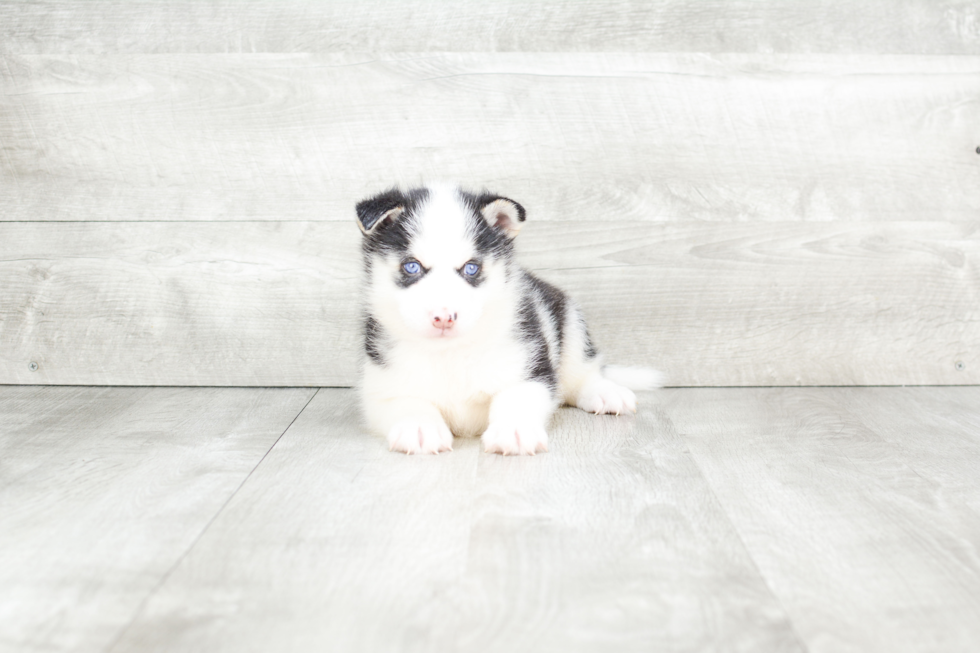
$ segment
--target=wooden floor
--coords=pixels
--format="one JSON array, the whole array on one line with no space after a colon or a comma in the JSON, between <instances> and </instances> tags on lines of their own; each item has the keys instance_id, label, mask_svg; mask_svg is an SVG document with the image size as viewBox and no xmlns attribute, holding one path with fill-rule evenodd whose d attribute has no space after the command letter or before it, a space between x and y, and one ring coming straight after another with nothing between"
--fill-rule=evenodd
<instances>
[{"instance_id":1,"label":"wooden floor","mask_svg":"<svg viewBox=\"0 0 980 653\"><path fill-rule=\"evenodd\" d=\"M980 387L707 389L674 389L644 396L638 417L599 417L564 408L553 425L551 453L529 459L482 454L478 441L458 441L454 453L433 457L398 456L360 429L352 390L338 389L142 388L1 386L0 391L0 651L753 651L980 651Z\"/></svg>"}]
</instances>

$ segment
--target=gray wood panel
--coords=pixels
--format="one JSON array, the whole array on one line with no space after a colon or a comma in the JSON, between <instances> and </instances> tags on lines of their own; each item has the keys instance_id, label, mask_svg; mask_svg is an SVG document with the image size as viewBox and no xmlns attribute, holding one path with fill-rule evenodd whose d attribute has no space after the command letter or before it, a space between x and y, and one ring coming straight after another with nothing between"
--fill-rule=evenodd
<instances>
[{"instance_id":1,"label":"gray wood panel","mask_svg":"<svg viewBox=\"0 0 980 653\"><path fill-rule=\"evenodd\" d=\"M838 390L830 395L842 408L882 439L900 449L909 467L939 488L943 498L967 504L980 516L980 396L976 387L955 387L951 388L867 388L856 391Z\"/></svg>"},{"instance_id":2,"label":"gray wood panel","mask_svg":"<svg viewBox=\"0 0 980 653\"><path fill-rule=\"evenodd\" d=\"M349 385L354 379L354 362L361 348L361 327L357 324L360 265L357 228L351 224L303 223L7 223L0 226L0 284L6 289L0 296L0 366L11 383L51 383L129 385Z\"/></svg>"},{"instance_id":3,"label":"gray wood panel","mask_svg":"<svg viewBox=\"0 0 980 653\"><path fill-rule=\"evenodd\" d=\"M593 233L552 235L541 246L562 249L562 243L574 240L580 263L594 255L617 265L596 270L564 260L568 268L541 269L539 275L570 291L585 309L595 341L611 361L659 366L668 374L669 384L686 386L967 384L980 382L980 231L975 224L894 223L886 225L842 223L804 224L785 223L777 225L726 225L666 226L620 225L619 246Z\"/></svg>"},{"instance_id":4,"label":"gray wood panel","mask_svg":"<svg viewBox=\"0 0 980 653\"><path fill-rule=\"evenodd\" d=\"M321 390L195 547L149 601L111 651L405 651L639 651L662 650L802 651L793 629L761 579L684 446L660 411L645 406L639 418L600 418L570 409L559 414L550 453L532 458L511 458L482 454L477 440L457 441L454 453L433 457L389 454L382 440L361 434L351 390Z\"/></svg>"},{"instance_id":5,"label":"gray wood panel","mask_svg":"<svg viewBox=\"0 0 980 653\"><path fill-rule=\"evenodd\" d=\"M395 54L4 56L0 75L0 220L348 220L355 202L392 184L447 178L477 188L485 185L525 202L537 220L761 221L972 220L980 213L980 128L975 118L980 96L980 56L966 56L610 54L582 53L407 53Z\"/></svg>"},{"instance_id":6,"label":"gray wood panel","mask_svg":"<svg viewBox=\"0 0 980 653\"><path fill-rule=\"evenodd\" d=\"M584 308L595 340L611 362L653 365L667 372L672 385L798 385L963 384L980 382L976 324L980 323L980 231L975 223L812 223L752 224L529 223L518 240L521 261L570 293ZM0 383L183 385L349 385L355 381L362 337L358 317L360 236L352 223L4 223L0 229Z\"/></svg>"},{"instance_id":7,"label":"gray wood panel","mask_svg":"<svg viewBox=\"0 0 980 653\"><path fill-rule=\"evenodd\" d=\"M47 53L158 52L294 52L343 50L374 51L632 51L797 52L980 53L980 22L975 4L950 0L886 0L797 2L790 0L679 0L631 1L509 0L486 2L356 0L249 2L227 0L202 2L50 1L21 2L10 0L0 3L0 52Z\"/></svg>"},{"instance_id":8,"label":"gray wood panel","mask_svg":"<svg viewBox=\"0 0 980 653\"><path fill-rule=\"evenodd\" d=\"M0 387L0 651L104 651L136 613L144 600L185 553L314 394L314 390Z\"/></svg>"},{"instance_id":9,"label":"gray wood panel","mask_svg":"<svg viewBox=\"0 0 980 653\"><path fill-rule=\"evenodd\" d=\"M980 388L933 389L784 389L720 389L664 392L665 408L775 595L786 609L808 650L816 653L847 650L872 651L975 651L980 641L980 514L976 509L980 463L976 425ZM964 456L963 464L951 464L952 455ZM974 470L969 478L961 474L968 465Z\"/></svg>"}]
</instances>

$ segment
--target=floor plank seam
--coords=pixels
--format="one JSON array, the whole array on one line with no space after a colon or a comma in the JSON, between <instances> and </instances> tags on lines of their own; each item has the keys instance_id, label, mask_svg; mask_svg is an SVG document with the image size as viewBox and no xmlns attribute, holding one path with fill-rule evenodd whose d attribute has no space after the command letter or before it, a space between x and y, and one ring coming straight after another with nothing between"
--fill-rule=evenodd
<instances>
[{"instance_id":1,"label":"floor plank seam","mask_svg":"<svg viewBox=\"0 0 980 653\"><path fill-rule=\"evenodd\" d=\"M151 599L163 586L172 574L195 547L258 468L292 426L303 413L319 392L320 388L317 388L307 401L258 461L205 525L185 550L162 576L158 582L153 586L140 603L129 620L119 631L110 643L103 650L108 653L116 647L142 613Z\"/></svg>"},{"instance_id":2,"label":"floor plank seam","mask_svg":"<svg viewBox=\"0 0 980 653\"><path fill-rule=\"evenodd\" d=\"M675 432L684 441L687 452L691 460L720 509L722 515L746 553L752 567L767 589L775 602L779 605L785 615L792 633L801 650L806 653L810 650L798 630L792 616L772 587L768 579L759 566L746 543L742 535L731 518L725 505L719 497L716 490L702 468L696 456L688 445L686 436L675 428Z\"/></svg>"}]
</instances>

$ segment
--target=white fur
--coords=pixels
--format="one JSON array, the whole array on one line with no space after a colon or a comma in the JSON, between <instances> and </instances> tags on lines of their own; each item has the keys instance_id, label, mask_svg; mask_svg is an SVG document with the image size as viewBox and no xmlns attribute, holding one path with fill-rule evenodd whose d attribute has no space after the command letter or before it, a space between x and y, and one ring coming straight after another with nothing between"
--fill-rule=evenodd
<instances>
[{"instance_id":1,"label":"white fur","mask_svg":"<svg viewBox=\"0 0 980 653\"><path fill-rule=\"evenodd\" d=\"M404 289L396 283L403 261L374 256L368 281L367 308L385 333L384 366L366 361L361 395L365 416L371 429L387 436L390 449L407 453L438 453L452 450L452 436L469 437L482 436L486 452L531 455L548 450L547 423L561 401L597 413L619 413L636 410L635 394L611 379L650 381L651 372L631 368L607 368L605 377L598 358L587 359L585 326L578 311L569 303L560 360L551 360L558 369L558 397L544 383L526 380L526 372L535 352L514 334L521 298L526 292L519 269L514 266L508 279L506 260L484 260L485 282L474 288L456 272L477 254L466 226L466 208L452 187L431 187L429 199L417 212L419 226L413 235L411 255L429 271L420 280ZM558 328L546 306L539 302L534 306L550 349L554 353ZM434 328L431 316L442 310L457 316L451 329ZM494 204L494 214L503 208Z\"/></svg>"}]
</instances>

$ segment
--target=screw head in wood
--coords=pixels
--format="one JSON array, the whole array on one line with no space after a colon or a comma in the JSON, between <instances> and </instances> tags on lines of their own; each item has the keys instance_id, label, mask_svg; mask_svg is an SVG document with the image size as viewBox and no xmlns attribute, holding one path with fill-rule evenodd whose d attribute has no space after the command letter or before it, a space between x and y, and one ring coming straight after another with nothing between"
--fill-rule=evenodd
<instances>
[{"instance_id":1,"label":"screw head in wood","mask_svg":"<svg viewBox=\"0 0 980 653\"><path fill-rule=\"evenodd\" d=\"M29 368L31 372L37 371L38 367L37 363L33 361L32 360L29 364Z\"/></svg>"},{"instance_id":2,"label":"screw head in wood","mask_svg":"<svg viewBox=\"0 0 980 653\"><path fill-rule=\"evenodd\" d=\"M964 371L965 369L965 365L963 361L956 361L954 365L955 369L958 371Z\"/></svg>"}]
</instances>

